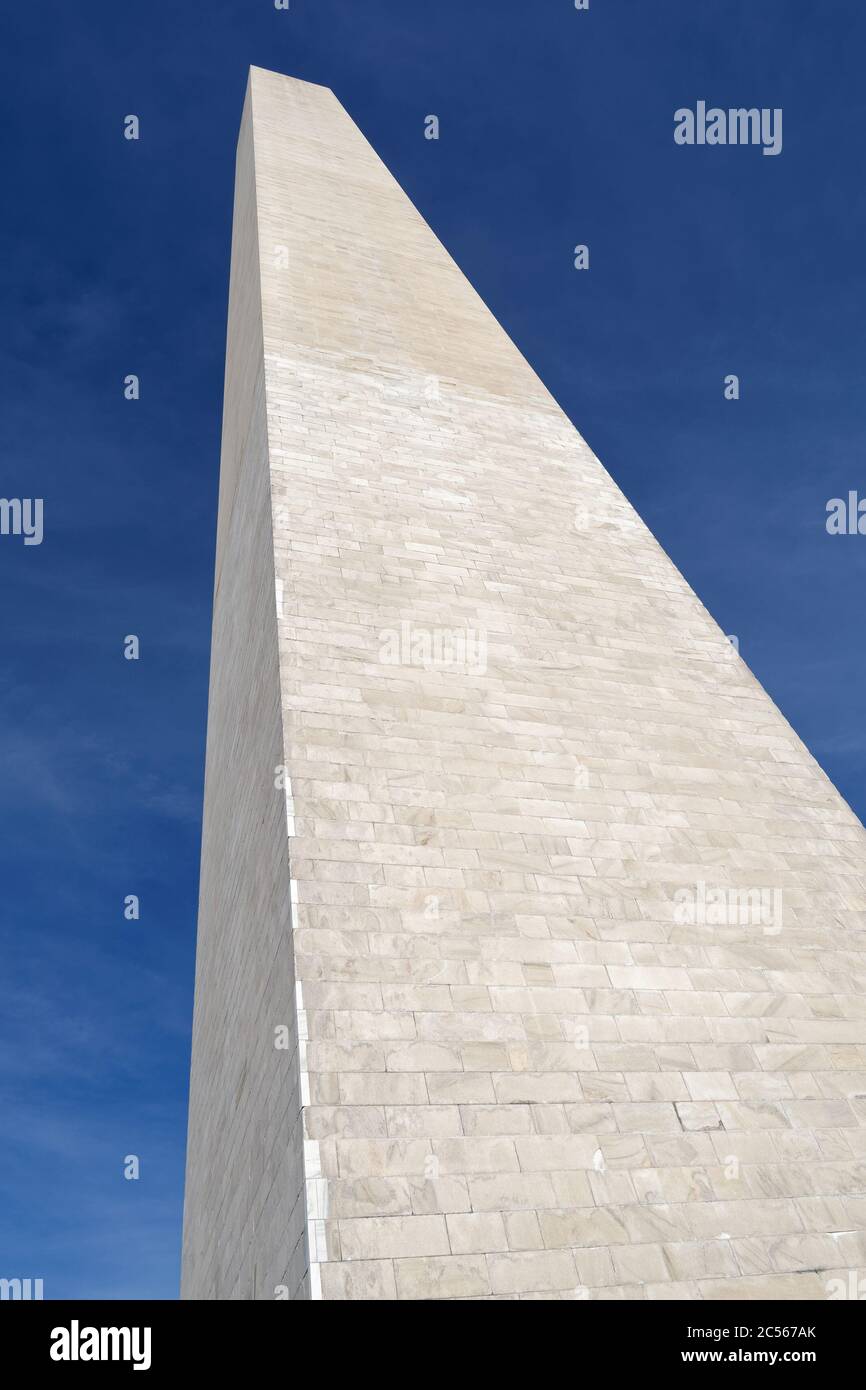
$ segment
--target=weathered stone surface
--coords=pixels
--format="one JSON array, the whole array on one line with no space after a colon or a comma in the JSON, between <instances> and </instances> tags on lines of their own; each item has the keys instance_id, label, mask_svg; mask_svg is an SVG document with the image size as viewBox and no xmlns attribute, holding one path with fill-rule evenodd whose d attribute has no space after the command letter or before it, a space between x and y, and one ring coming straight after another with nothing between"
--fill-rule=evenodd
<instances>
[{"instance_id":1,"label":"weathered stone surface","mask_svg":"<svg viewBox=\"0 0 866 1390\"><path fill-rule=\"evenodd\" d=\"M866 1153L866 841L862 827L329 91L254 68L239 145L215 600L184 1255L186 1298L817 1298L864 1261Z\"/></svg>"}]
</instances>

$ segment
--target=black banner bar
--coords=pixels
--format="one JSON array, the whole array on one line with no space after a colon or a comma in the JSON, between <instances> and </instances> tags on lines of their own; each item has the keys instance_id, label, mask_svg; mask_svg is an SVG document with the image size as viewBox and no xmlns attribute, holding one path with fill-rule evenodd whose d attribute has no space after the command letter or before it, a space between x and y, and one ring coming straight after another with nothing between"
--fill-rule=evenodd
<instances>
[{"instance_id":1,"label":"black banner bar","mask_svg":"<svg viewBox=\"0 0 866 1390\"><path fill-rule=\"evenodd\" d=\"M526 1335L538 1334L537 1312L510 1310L510 1321L498 1344L490 1342L491 1312L468 1300L455 1303L400 1304L398 1323L392 1319L397 1305L342 1303L292 1305L285 1303L17 1301L0 1303L4 1364L61 1376L98 1374L100 1369L152 1378L187 1370L226 1375L276 1363L292 1376L294 1356L306 1354L298 1337L322 1337L329 1379L342 1362L347 1370L370 1361L371 1336L375 1336L380 1358L390 1339L390 1351L381 1363L392 1373L399 1369L401 1350L415 1317L442 1333L459 1335L467 1353L479 1357L479 1371L489 1364L490 1353L519 1351ZM825 1376L860 1366L864 1318L857 1302L705 1303L575 1300L544 1313L544 1336L557 1335L549 1353L571 1364L576 1375L601 1361L612 1376L635 1371L666 1374L675 1369L698 1374L709 1367L770 1372L795 1366ZM424 1370L451 1364L455 1348L450 1338L425 1351ZM356 1340L345 1341L346 1329L362 1316ZM483 1345L472 1343L473 1333L485 1338Z\"/></svg>"}]
</instances>

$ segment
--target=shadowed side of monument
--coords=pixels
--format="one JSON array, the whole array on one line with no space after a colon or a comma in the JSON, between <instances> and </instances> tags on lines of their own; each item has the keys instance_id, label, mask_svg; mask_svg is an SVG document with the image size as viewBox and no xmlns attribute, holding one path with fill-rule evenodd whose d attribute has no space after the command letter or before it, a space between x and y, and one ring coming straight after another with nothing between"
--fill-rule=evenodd
<instances>
[{"instance_id":1,"label":"shadowed side of monument","mask_svg":"<svg viewBox=\"0 0 866 1390\"><path fill-rule=\"evenodd\" d=\"M301 1099L284 798L275 788L283 747L278 657L251 103L248 89L237 155L213 621L182 1273L182 1297L245 1300L309 1294L301 1125Z\"/></svg>"}]
</instances>

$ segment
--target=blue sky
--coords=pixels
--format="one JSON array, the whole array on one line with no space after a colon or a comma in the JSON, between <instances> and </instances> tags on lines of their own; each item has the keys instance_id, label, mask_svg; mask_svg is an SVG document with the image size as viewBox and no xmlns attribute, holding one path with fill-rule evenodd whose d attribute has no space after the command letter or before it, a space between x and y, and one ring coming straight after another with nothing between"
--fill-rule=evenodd
<instances>
[{"instance_id":1,"label":"blue sky","mask_svg":"<svg viewBox=\"0 0 866 1390\"><path fill-rule=\"evenodd\" d=\"M45 499L43 545L0 536L0 902L0 1276L44 1277L46 1297L177 1297L215 516L234 148L249 63L331 86L485 299L860 816L866 809L863 610L866 537L826 535L826 500L866 489L864 87L865 6L854 0L819 7L813 0L593 0L583 13L569 0L293 0L287 13L265 0L70 5L51 0L9 14L0 64L0 131L6 196L0 226L0 494ZM673 112L696 104L783 108L784 149L676 147ZM125 894L141 895L141 921L124 921ZM574 244L590 245L590 271L573 270ZM123 377L141 376L141 400L123 400ZM140 636L141 660L123 660L125 634ZM140 1156L140 1181L123 1180L123 1157ZM127 113L142 121L137 144L121 137ZM726 374L740 376L741 400L724 400ZM440 116L439 142L423 139L427 114Z\"/></svg>"}]
</instances>

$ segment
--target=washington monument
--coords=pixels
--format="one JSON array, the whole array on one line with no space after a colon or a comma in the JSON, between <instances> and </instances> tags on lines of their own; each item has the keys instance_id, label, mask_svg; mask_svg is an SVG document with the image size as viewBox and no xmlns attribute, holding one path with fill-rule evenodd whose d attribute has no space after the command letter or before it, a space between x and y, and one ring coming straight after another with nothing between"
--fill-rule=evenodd
<instances>
[{"instance_id":1,"label":"washington monument","mask_svg":"<svg viewBox=\"0 0 866 1390\"><path fill-rule=\"evenodd\" d=\"M830 1299L866 1261L866 847L861 825L328 88L252 69L237 153L214 602L182 1293L196 1299Z\"/></svg>"}]
</instances>

